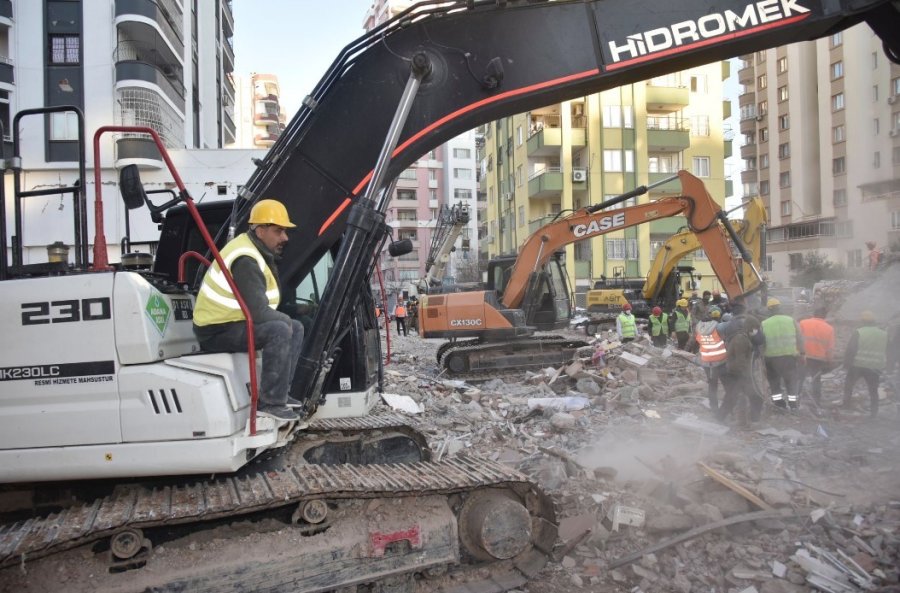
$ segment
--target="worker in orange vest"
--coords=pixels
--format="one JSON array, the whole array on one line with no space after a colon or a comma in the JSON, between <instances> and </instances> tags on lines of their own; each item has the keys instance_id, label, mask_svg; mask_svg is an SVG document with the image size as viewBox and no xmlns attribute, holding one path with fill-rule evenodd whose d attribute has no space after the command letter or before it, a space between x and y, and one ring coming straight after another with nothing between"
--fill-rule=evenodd
<instances>
[{"instance_id":1,"label":"worker in orange vest","mask_svg":"<svg viewBox=\"0 0 900 593\"><path fill-rule=\"evenodd\" d=\"M395 308L394 314L397 326L397 333L405 336L408 335L406 326L407 310L402 300L398 302Z\"/></svg>"},{"instance_id":2,"label":"worker in orange vest","mask_svg":"<svg viewBox=\"0 0 900 593\"><path fill-rule=\"evenodd\" d=\"M814 311L813 317L799 321L800 331L803 337L806 360L802 372L802 383L807 376L811 377L811 391L816 404L821 404L821 375L829 370L834 360L835 350L835 330L825 319L826 311L823 307L819 307Z\"/></svg>"},{"instance_id":3,"label":"worker in orange vest","mask_svg":"<svg viewBox=\"0 0 900 593\"><path fill-rule=\"evenodd\" d=\"M721 310L718 306L712 305L706 310L706 319L696 324L694 339L698 346L698 353L697 357L699 365L705 369L708 383L708 399L711 411L716 412L719 406L718 397L718 385L721 380L721 376L726 370L725 364L727 359L726 344L717 331L717 327L721 317Z\"/></svg>"}]
</instances>

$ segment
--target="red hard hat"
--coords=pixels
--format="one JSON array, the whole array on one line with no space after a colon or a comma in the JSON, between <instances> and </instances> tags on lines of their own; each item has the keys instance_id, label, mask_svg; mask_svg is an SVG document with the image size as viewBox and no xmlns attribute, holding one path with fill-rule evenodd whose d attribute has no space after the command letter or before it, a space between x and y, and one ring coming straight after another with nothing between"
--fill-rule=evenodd
<instances>
[{"instance_id":1,"label":"red hard hat","mask_svg":"<svg viewBox=\"0 0 900 593\"><path fill-rule=\"evenodd\" d=\"M633 308L632 307L630 303L625 303L623 306L623 310L628 311L629 311Z\"/></svg>"},{"instance_id":2,"label":"red hard hat","mask_svg":"<svg viewBox=\"0 0 900 593\"><path fill-rule=\"evenodd\" d=\"M659 307L657 306L652 309L652 314L657 316L661 314L662 313L662 309Z\"/></svg>"}]
</instances>

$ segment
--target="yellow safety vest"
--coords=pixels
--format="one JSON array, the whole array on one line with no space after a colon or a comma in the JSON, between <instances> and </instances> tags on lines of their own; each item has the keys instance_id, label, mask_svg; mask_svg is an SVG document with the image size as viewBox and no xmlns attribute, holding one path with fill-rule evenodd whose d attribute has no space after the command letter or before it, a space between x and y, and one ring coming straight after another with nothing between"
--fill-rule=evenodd
<instances>
[{"instance_id":1,"label":"yellow safety vest","mask_svg":"<svg viewBox=\"0 0 900 593\"><path fill-rule=\"evenodd\" d=\"M205 275L195 304L193 321L198 327L246 320L239 304L217 262L214 262ZM233 263L238 257L247 256L252 257L258 264L266 280L266 295L271 309L276 309L280 301L280 293L276 278L263 257L246 232L228 243L220 252L221 258L230 272Z\"/></svg>"},{"instance_id":2,"label":"yellow safety vest","mask_svg":"<svg viewBox=\"0 0 900 593\"><path fill-rule=\"evenodd\" d=\"M675 321L674 328L676 333L681 332L686 332L690 331L691 323L691 318L690 314L686 314L681 311L676 309L675 313L674 311Z\"/></svg>"},{"instance_id":3,"label":"yellow safety vest","mask_svg":"<svg viewBox=\"0 0 900 593\"><path fill-rule=\"evenodd\" d=\"M765 357L770 358L782 356L793 356L798 354L797 345L797 335L795 321L789 316L780 314L771 316L762 322L762 330L766 340Z\"/></svg>"},{"instance_id":4,"label":"yellow safety vest","mask_svg":"<svg viewBox=\"0 0 900 593\"><path fill-rule=\"evenodd\" d=\"M633 315L628 315L622 312L618 317L622 334L622 338L633 338L637 336L637 332L636 321Z\"/></svg>"},{"instance_id":5,"label":"yellow safety vest","mask_svg":"<svg viewBox=\"0 0 900 593\"><path fill-rule=\"evenodd\" d=\"M668 316L665 312L658 317L651 315L649 319L651 327L651 336L668 335L669 332L668 327Z\"/></svg>"},{"instance_id":6,"label":"yellow safety vest","mask_svg":"<svg viewBox=\"0 0 900 593\"><path fill-rule=\"evenodd\" d=\"M853 362L853 366L881 371L885 369L886 365L886 357L887 333L882 329L870 326L864 326L857 330L859 336L857 352Z\"/></svg>"}]
</instances>

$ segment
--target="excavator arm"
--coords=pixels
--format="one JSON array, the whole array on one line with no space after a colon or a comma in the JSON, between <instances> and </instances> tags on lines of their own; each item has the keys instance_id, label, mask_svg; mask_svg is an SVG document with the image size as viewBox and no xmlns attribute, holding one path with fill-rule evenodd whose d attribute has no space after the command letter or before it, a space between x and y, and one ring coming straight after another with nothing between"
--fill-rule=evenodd
<instances>
[{"instance_id":1,"label":"excavator arm","mask_svg":"<svg viewBox=\"0 0 900 593\"><path fill-rule=\"evenodd\" d=\"M668 278L683 257L701 248L700 239L690 230L684 230L674 235L665 242L652 262L642 292L645 299L649 302L654 301ZM736 220L732 223L738 236L752 255L754 262L760 262L764 236L763 231L767 222L766 212L764 203L759 197L751 199L746 205L743 220ZM759 279L753 271L749 262L743 262L743 285L746 293L755 290L759 283Z\"/></svg>"},{"instance_id":2,"label":"excavator arm","mask_svg":"<svg viewBox=\"0 0 900 593\"><path fill-rule=\"evenodd\" d=\"M439 216L438 223L433 235L431 245L425 267L426 274L419 284L419 292L428 292L432 285L440 282L444 275L449 258L456 241L469 221L469 210L465 204L457 204L452 207L443 206Z\"/></svg>"},{"instance_id":3,"label":"excavator arm","mask_svg":"<svg viewBox=\"0 0 900 593\"><path fill-rule=\"evenodd\" d=\"M741 280L741 272L732 256L729 236L719 223L724 219L724 213L707 191L702 181L686 171L680 171L678 175L682 186L682 195L664 198L648 203L611 211L589 207L581 209L566 217L547 224L528 237L520 249L520 253L503 295L503 305L508 308L519 308L525 296L529 278L543 267L555 251L569 244L659 219L684 214L688 228L695 236L706 252L713 269L729 296L733 298L742 295L746 292Z\"/></svg>"}]
</instances>

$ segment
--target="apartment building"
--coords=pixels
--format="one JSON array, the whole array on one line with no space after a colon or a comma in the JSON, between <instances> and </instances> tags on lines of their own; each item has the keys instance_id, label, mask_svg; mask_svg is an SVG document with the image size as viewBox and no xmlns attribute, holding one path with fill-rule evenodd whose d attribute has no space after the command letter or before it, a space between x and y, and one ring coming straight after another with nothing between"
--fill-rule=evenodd
<instances>
[{"instance_id":1,"label":"apartment building","mask_svg":"<svg viewBox=\"0 0 900 593\"><path fill-rule=\"evenodd\" d=\"M470 207L470 222L468 228L458 239L445 272L445 279L454 280L458 274L469 275L478 264L478 253L474 239L478 233L478 211L477 206L478 178L476 132L472 130L451 140L439 148L420 158L415 164L400 175L387 212L387 222L394 230L394 239L412 239L414 247L413 252L399 258L390 258L385 250L381 259L381 267L388 291L394 294L414 295L416 281L425 276L425 266L441 206L462 203ZM410 0L375 0L364 18L364 28L368 31L410 7L414 2Z\"/></svg>"},{"instance_id":2,"label":"apartment building","mask_svg":"<svg viewBox=\"0 0 900 593\"><path fill-rule=\"evenodd\" d=\"M730 102L723 100L723 82L729 75L729 63L721 62L551 105L496 121L486 126L481 188L486 196L486 223L480 242L490 256L515 252L526 237L559 214L600 202L639 186L660 181L686 168L702 178L711 194L722 204L731 191L731 182L725 178L725 158L731 155L731 133L723 123L730 115ZM645 276L660 244L684 226L684 217L672 217L568 245L566 263L572 284L579 296L601 278ZM704 288L717 288L717 282L701 250L684 262L697 268ZM675 180L623 205L641 203L680 193L680 184Z\"/></svg>"},{"instance_id":3,"label":"apartment building","mask_svg":"<svg viewBox=\"0 0 900 593\"><path fill-rule=\"evenodd\" d=\"M863 267L866 257L865 241L874 241L885 248L900 241L900 68L885 57L879 40L866 25L860 25L813 42L802 42L743 56L738 78L743 90L739 97L743 194L760 195L769 207L770 225L767 234L767 258L762 265L771 281L789 285L792 273L802 268L806 254L814 252L851 269Z\"/></svg>"},{"instance_id":4,"label":"apartment building","mask_svg":"<svg viewBox=\"0 0 900 593\"><path fill-rule=\"evenodd\" d=\"M277 75L252 73L249 77L234 76L236 132L234 142L228 147L268 149L278 138L285 129L287 117L280 103L281 93Z\"/></svg>"},{"instance_id":5,"label":"apartment building","mask_svg":"<svg viewBox=\"0 0 900 593\"><path fill-rule=\"evenodd\" d=\"M236 130L233 113L235 94L231 79L235 59L231 42L234 26L230 0L12 0L0 0L0 116L7 141L10 137L13 116L22 109L73 105L83 111L88 144L97 128L107 125L148 126L157 132L169 150L215 149L234 142ZM23 189L50 189L73 184L78 174L77 118L74 113L58 113L46 118L35 116L22 120L19 129L23 169ZM150 137L140 134L120 134L108 137L100 150L106 222L119 237L124 229L124 209L113 182L118 167L134 162L142 169L145 180L162 188L171 180ZM66 196L25 198L22 204L26 224L22 238L24 262L46 259L45 244L59 240L70 245L73 240L71 202ZM197 188L196 198L206 194L208 200L235 196L239 179L246 180L253 168L248 156L235 153L221 159L206 152L202 155L175 158L200 177L186 179ZM155 237L156 225L135 215L132 231ZM111 257L116 258L118 238L110 240ZM6 174L7 197L13 194L11 175ZM84 181L90 194L94 191L93 178ZM88 166L93 168L92 150L88 149Z\"/></svg>"}]
</instances>

